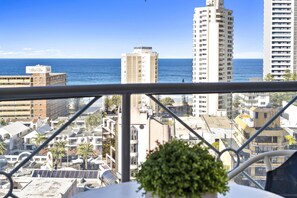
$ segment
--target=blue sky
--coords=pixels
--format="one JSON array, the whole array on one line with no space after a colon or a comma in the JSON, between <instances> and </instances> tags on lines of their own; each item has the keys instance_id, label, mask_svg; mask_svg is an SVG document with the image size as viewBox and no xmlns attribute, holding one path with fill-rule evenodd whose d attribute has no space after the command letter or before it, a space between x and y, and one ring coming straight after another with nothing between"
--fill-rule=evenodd
<instances>
[{"instance_id":1,"label":"blue sky","mask_svg":"<svg viewBox=\"0 0 297 198\"><path fill-rule=\"evenodd\" d=\"M116 58L120 58L121 54L132 51L134 46L151 46L159 53L161 58L192 58L192 24L194 8L205 6L205 0L146 0L101 0L0 0L0 58ZM234 58L261 58L263 49L263 0L225 0L225 7L234 11L235 22L234 27Z\"/></svg>"}]
</instances>

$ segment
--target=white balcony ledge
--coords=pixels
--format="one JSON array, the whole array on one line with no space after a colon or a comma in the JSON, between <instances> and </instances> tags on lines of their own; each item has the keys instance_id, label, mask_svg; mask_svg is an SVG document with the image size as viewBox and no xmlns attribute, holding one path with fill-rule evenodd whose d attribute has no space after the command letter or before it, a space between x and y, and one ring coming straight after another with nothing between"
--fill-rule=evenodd
<instances>
[{"instance_id":1,"label":"white balcony ledge","mask_svg":"<svg viewBox=\"0 0 297 198\"><path fill-rule=\"evenodd\" d=\"M143 198L142 194L145 192L142 190L138 192L137 191L139 184L135 182L127 182L120 184L112 185L102 188L87 191L76 195L74 198L95 198L99 197L112 198ZM237 197L244 198L258 197L265 198L280 198L281 196L262 190L250 187L240 185L236 184L233 182L229 182L230 191L229 189L229 191L225 196L221 194L218 195L218 198L239 198Z\"/></svg>"}]
</instances>

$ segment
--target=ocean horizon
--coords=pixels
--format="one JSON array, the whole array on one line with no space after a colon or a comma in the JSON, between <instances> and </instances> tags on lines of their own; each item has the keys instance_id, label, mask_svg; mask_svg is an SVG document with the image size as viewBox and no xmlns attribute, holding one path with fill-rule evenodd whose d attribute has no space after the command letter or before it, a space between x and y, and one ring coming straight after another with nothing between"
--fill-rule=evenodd
<instances>
[{"instance_id":1,"label":"ocean horizon","mask_svg":"<svg viewBox=\"0 0 297 198\"><path fill-rule=\"evenodd\" d=\"M121 82L120 78L121 74L121 58L37 58L0 58L0 69L1 67L0 75L26 75L25 67L39 64L52 66L52 73L67 73L67 84L70 85L104 84L117 84ZM188 83L192 82L192 58L159 58L158 79L158 83L172 83L183 82ZM263 59L233 59L233 82L246 82L253 78L262 78L263 74Z\"/></svg>"}]
</instances>

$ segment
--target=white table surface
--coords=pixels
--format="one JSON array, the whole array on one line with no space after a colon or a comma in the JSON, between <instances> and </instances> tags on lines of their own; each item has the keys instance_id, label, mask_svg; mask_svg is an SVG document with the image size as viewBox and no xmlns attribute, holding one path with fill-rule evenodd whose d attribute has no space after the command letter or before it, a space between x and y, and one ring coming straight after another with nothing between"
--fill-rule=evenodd
<instances>
[{"instance_id":1,"label":"white table surface","mask_svg":"<svg viewBox=\"0 0 297 198\"><path fill-rule=\"evenodd\" d=\"M136 192L139 185L135 182L125 182L127 183L123 183L109 186L97 189L87 191L76 195L74 198L110 198L143 198L146 196L142 196L143 191ZM239 185L232 182L229 182L229 187L230 187L229 191L225 196L220 194L219 194L218 198L280 198L281 196L262 190L250 187Z\"/></svg>"}]
</instances>

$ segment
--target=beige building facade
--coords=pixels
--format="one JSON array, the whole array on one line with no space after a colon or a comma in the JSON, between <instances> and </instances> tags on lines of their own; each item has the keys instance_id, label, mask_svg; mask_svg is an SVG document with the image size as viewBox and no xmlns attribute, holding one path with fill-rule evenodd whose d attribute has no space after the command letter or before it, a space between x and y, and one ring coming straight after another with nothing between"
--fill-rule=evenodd
<instances>
[{"instance_id":1,"label":"beige building facade","mask_svg":"<svg viewBox=\"0 0 297 198\"><path fill-rule=\"evenodd\" d=\"M36 100L32 101L28 100L26 101L10 101L0 102L0 117L5 120L28 120L34 118L46 118L54 119L60 116L65 116L67 113L67 104L66 100ZM26 66L26 73L32 75L16 76L0 76L0 88L17 87L22 87L45 86L66 86L66 73L52 73L50 66L37 65L35 66Z\"/></svg>"},{"instance_id":2,"label":"beige building facade","mask_svg":"<svg viewBox=\"0 0 297 198\"><path fill-rule=\"evenodd\" d=\"M288 143L285 139L285 135L289 134L285 130L280 127L280 119L279 117L276 119L249 144L248 149L251 157L261 153L277 150L283 150ZM253 136L258 130L262 126L276 114L276 109L271 108L267 108L251 107L249 114L242 114L235 118L235 126L243 136L247 139ZM251 167L248 171L252 177L256 179L260 183L265 183L266 177L266 172L265 165L263 161L259 161L251 166ZM284 157L273 157L271 160L273 168L280 166L284 161Z\"/></svg>"},{"instance_id":3,"label":"beige building facade","mask_svg":"<svg viewBox=\"0 0 297 198\"><path fill-rule=\"evenodd\" d=\"M121 84L136 83L158 83L158 53L152 51L152 47L135 47L133 53L128 53L122 54L121 61ZM143 95L134 95L131 99L131 106L141 108L151 107L154 105L147 96Z\"/></svg>"}]
</instances>

